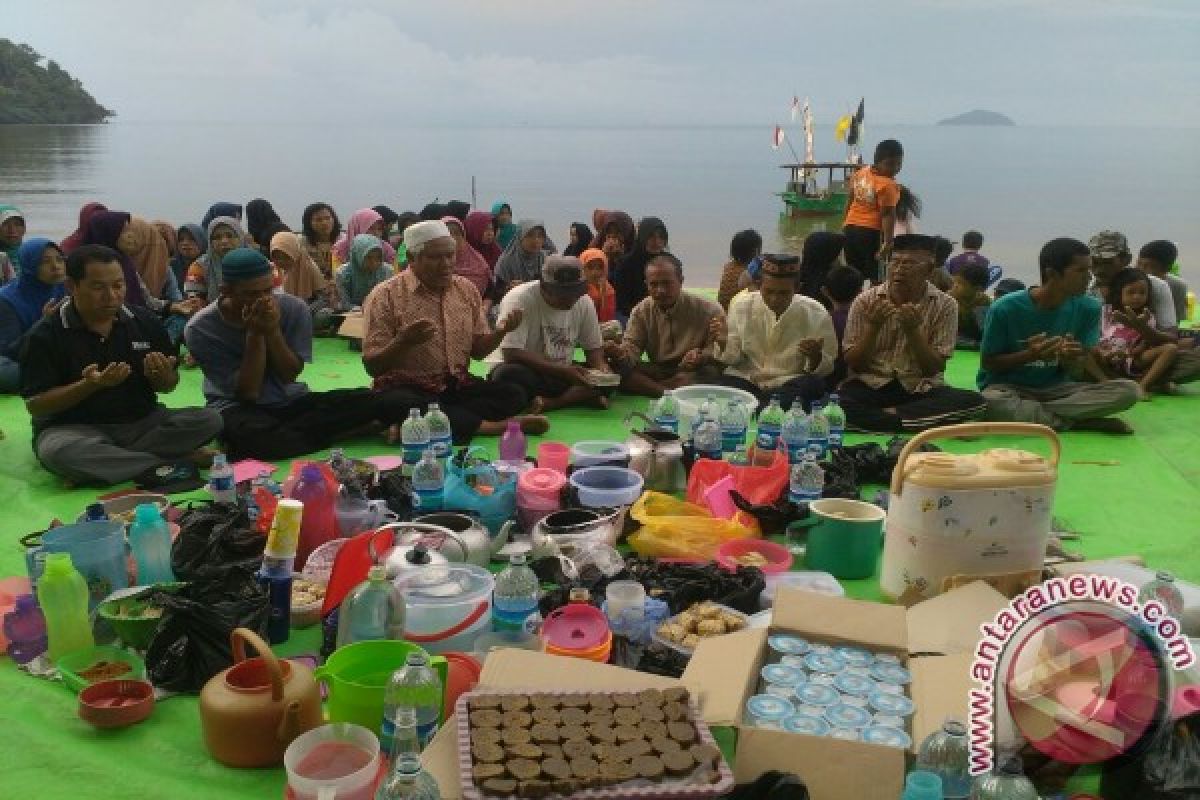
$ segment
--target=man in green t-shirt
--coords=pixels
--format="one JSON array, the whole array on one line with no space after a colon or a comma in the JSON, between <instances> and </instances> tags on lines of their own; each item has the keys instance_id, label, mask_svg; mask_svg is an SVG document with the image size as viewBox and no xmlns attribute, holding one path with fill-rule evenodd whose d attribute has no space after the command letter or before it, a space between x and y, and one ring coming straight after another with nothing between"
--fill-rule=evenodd
<instances>
[{"instance_id":1,"label":"man in green t-shirt","mask_svg":"<svg viewBox=\"0 0 1200 800\"><path fill-rule=\"evenodd\" d=\"M1129 435L1133 431L1123 420L1110 416L1133 406L1138 400L1138 384L1131 380L1108 380L1091 355L1100 335L1101 306L1096 299L1085 295L1090 278L1091 255L1086 243L1062 237L1044 244L1039 257L1042 285L1003 296L992 305L985 322L981 346L981 367L976 381L988 405L987 417L991 420L1036 422L1058 429L1091 430ZM1082 372L1096 382L1078 382L1071 377Z\"/></svg>"}]
</instances>

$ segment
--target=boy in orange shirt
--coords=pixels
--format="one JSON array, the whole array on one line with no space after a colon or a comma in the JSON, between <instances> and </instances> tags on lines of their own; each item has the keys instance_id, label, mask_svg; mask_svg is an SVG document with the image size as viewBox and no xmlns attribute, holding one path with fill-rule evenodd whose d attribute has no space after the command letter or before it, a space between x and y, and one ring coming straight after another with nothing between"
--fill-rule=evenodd
<instances>
[{"instance_id":1,"label":"boy in orange shirt","mask_svg":"<svg viewBox=\"0 0 1200 800\"><path fill-rule=\"evenodd\" d=\"M899 188L894 178L901 171L903 160L903 147L897 140L888 139L877 143L873 164L858 170L851 180L849 201L843 229L846 239L844 253L847 264L856 268L874 283L881 281L878 264L887 261L890 256L896 220L896 208L899 198Z\"/></svg>"}]
</instances>

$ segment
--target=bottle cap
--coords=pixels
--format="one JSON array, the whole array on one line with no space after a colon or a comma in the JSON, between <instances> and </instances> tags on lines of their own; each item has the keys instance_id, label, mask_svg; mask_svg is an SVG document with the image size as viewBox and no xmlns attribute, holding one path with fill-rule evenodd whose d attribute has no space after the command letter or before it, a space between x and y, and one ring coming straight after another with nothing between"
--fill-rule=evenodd
<instances>
[{"instance_id":1,"label":"bottle cap","mask_svg":"<svg viewBox=\"0 0 1200 800\"><path fill-rule=\"evenodd\" d=\"M157 506L149 503L144 503L137 506L135 512L135 522L152 523L157 521L161 521L162 517Z\"/></svg>"},{"instance_id":2,"label":"bottle cap","mask_svg":"<svg viewBox=\"0 0 1200 800\"><path fill-rule=\"evenodd\" d=\"M310 463L303 466L300 471L300 480L307 482L323 482L324 477L319 467L314 464Z\"/></svg>"},{"instance_id":3,"label":"bottle cap","mask_svg":"<svg viewBox=\"0 0 1200 800\"><path fill-rule=\"evenodd\" d=\"M69 553L49 553L45 555L43 576L54 574L68 574L75 568Z\"/></svg>"}]
</instances>

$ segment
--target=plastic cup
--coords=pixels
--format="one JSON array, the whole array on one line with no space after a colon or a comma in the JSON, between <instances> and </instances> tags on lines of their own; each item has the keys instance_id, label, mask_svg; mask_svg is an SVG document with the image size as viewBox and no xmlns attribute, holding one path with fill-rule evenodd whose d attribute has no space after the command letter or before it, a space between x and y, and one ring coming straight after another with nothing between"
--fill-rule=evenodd
<instances>
[{"instance_id":1,"label":"plastic cup","mask_svg":"<svg viewBox=\"0 0 1200 800\"><path fill-rule=\"evenodd\" d=\"M300 800L316 800L320 798L336 796L339 800L371 800L374 796L375 779L379 770L379 742L374 733L361 726L347 723L333 723L319 727L296 738L285 751L284 764L291 794Z\"/></svg>"},{"instance_id":2,"label":"plastic cup","mask_svg":"<svg viewBox=\"0 0 1200 800\"><path fill-rule=\"evenodd\" d=\"M550 441L539 443L537 447L537 464L538 468L552 469L566 476L568 466L570 462L571 451L569 445L559 442Z\"/></svg>"},{"instance_id":3,"label":"plastic cup","mask_svg":"<svg viewBox=\"0 0 1200 800\"><path fill-rule=\"evenodd\" d=\"M644 617L644 608L646 593L643 585L635 581L626 581L610 582L606 588L607 616L616 625L623 629L640 625Z\"/></svg>"}]
</instances>

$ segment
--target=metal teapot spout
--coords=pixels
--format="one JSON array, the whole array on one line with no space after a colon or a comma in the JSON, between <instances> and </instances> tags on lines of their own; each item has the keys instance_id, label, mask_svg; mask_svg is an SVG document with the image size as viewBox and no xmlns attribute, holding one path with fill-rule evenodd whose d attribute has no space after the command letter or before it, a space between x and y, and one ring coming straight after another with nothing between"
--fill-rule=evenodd
<instances>
[{"instance_id":1,"label":"metal teapot spout","mask_svg":"<svg viewBox=\"0 0 1200 800\"><path fill-rule=\"evenodd\" d=\"M642 412L634 410L627 413L623 419L623 423L627 428L630 427L634 418L640 418L645 424L645 429L656 429L657 427L652 419Z\"/></svg>"}]
</instances>

